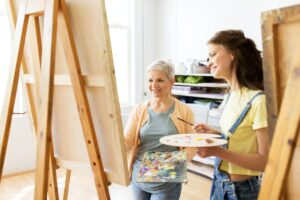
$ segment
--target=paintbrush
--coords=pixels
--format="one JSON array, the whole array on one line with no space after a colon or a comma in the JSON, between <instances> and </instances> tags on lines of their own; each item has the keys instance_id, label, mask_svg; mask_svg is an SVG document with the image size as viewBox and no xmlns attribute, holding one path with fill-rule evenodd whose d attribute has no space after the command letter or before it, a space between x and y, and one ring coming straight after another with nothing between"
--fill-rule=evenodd
<instances>
[{"instance_id":1,"label":"paintbrush","mask_svg":"<svg viewBox=\"0 0 300 200\"><path fill-rule=\"evenodd\" d=\"M177 118L177 119L188 124L192 126L193 126L195 125L191 123L182 119L178 117Z\"/></svg>"}]
</instances>

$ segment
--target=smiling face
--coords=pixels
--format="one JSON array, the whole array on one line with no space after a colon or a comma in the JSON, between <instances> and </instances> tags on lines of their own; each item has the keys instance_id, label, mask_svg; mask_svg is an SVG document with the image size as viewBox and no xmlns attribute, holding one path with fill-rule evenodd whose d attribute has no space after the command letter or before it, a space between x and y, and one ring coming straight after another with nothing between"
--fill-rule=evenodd
<instances>
[{"instance_id":1,"label":"smiling face","mask_svg":"<svg viewBox=\"0 0 300 200\"><path fill-rule=\"evenodd\" d=\"M154 97L162 97L167 96L171 94L171 89L174 83L174 81L173 80L169 80L165 73L165 72L158 70L152 70L148 72L148 86L149 90Z\"/></svg>"},{"instance_id":2,"label":"smiling face","mask_svg":"<svg viewBox=\"0 0 300 200\"><path fill-rule=\"evenodd\" d=\"M209 59L208 66L209 67L214 78L218 78L228 80L232 77L232 73L234 72L233 65L232 63L234 58L233 54L227 50L225 48L223 45L212 44L208 44Z\"/></svg>"}]
</instances>

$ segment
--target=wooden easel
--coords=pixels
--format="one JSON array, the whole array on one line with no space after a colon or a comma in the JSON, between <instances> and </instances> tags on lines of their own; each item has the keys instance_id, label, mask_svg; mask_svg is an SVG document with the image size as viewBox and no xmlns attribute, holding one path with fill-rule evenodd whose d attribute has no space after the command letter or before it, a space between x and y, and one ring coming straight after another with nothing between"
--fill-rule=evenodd
<instances>
[{"instance_id":1,"label":"wooden easel","mask_svg":"<svg viewBox=\"0 0 300 200\"><path fill-rule=\"evenodd\" d=\"M40 101L38 115L37 112L32 110L33 106L30 105L33 122L38 118L37 129L37 157L36 168L35 199L47 199L47 183L49 182L49 193L51 199L58 199L55 168L56 169L53 153L51 130L52 109L54 76L55 58L57 26L59 26L62 39L67 41L68 46L64 45L64 50L67 56L68 68L75 96L89 156L90 164L94 174L96 188L99 199L110 199L108 189L108 182L103 167L89 105L88 104L86 91L73 36L66 6L64 0L52 0L40 1L33 1L27 0L20 8L16 28L15 43L13 47L12 65L8 87L3 112L3 122L0 129L3 134L0 158L0 177L2 177L2 173L10 129L17 88L20 69L28 23L30 17L34 18L37 47L37 53L41 59L41 69L38 62L35 67L35 79L37 88L40 88L39 97ZM38 16L44 16L44 25L43 46L41 51L41 46L39 22ZM50 181L48 179L48 169L50 169ZM70 171L68 171L67 179L70 175Z\"/></svg>"},{"instance_id":2,"label":"wooden easel","mask_svg":"<svg viewBox=\"0 0 300 200\"><path fill-rule=\"evenodd\" d=\"M293 155L296 147L299 145L300 119L300 105L299 101L300 97L299 89L300 83L300 66L290 73L290 77L288 81L279 116L276 127L272 145L271 150L269 155L268 164L266 168L266 172L262 186L259 198L260 200L269 199L280 200L284 195L284 191L286 188L285 184L287 183L288 173L289 175Z\"/></svg>"},{"instance_id":3,"label":"wooden easel","mask_svg":"<svg viewBox=\"0 0 300 200\"><path fill-rule=\"evenodd\" d=\"M299 104L300 94L299 90L300 82L300 59L298 55L300 48L299 40L300 26L300 5L264 12L262 16L263 50L264 56L264 71L265 87L268 103L268 114L269 124L271 131L275 130L271 148L259 197L260 200L270 199L274 200L287 199L299 199L300 191L299 192L300 158L300 102Z\"/></svg>"}]
</instances>

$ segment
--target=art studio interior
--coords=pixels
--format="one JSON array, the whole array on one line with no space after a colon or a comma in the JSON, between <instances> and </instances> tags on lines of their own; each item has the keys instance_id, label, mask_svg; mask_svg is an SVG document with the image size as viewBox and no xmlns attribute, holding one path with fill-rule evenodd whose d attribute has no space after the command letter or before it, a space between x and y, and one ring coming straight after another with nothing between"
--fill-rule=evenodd
<instances>
[{"instance_id":1,"label":"art studio interior","mask_svg":"<svg viewBox=\"0 0 300 200\"><path fill-rule=\"evenodd\" d=\"M262 200L299 199L300 153L300 106L299 102L300 68L300 0L222 0L0 0L0 200L62 199L79 200L85 199L120 200L159 200L258 199Z\"/></svg>"}]
</instances>

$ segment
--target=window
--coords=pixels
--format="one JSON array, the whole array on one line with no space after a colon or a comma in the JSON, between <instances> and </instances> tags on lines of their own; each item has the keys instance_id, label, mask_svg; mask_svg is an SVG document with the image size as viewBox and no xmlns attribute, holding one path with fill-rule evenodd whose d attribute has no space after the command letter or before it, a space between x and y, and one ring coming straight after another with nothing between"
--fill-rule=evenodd
<instances>
[{"instance_id":1,"label":"window","mask_svg":"<svg viewBox=\"0 0 300 200\"><path fill-rule=\"evenodd\" d=\"M8 59L7 59L10 55L9 56L9 51L10 50L6 49L10 47L10 41L6 38L9 38L9 27L7 23L7 19L4 8L5 6L4 1L1 1L0 4L0 25L1 29L0 38L0 79L0 110L2 110L3 102L4 98L8 75Z\"/></svg>"},{"instance_id":2,"label":"window","mask_svg":"<svg viewBox=\"0 0 300 200\"><path fill-rule=\"evenodd\" d=\"M116 75L116 81L117 83L119 100L121 105L127 105L131 103L131 96L130 83L131 65L130 54L131 47L130 40L130 18L129 16L130 0L106 0L106 6L110 35L113 56L114 64Z\"/></svg>"},{"instance_id":3,"label":"window","mask_svg":"<svg viewBox=\"0 0 300 200\"><path fill-rule=\"evenodd\" d=\"M0 25L1 29L0 38L0 88L0 111L2 111L5 96L7 85L11 64L11 55L12 39L12 35L8 16L8 12L6 10L6 6L5 1L1 1L0 4ZM14 108L14 113L24 113L25 111L24 100L23 96L22 91L21 81L19 81L17 95Z\"/></svg>"}]
</instances>

